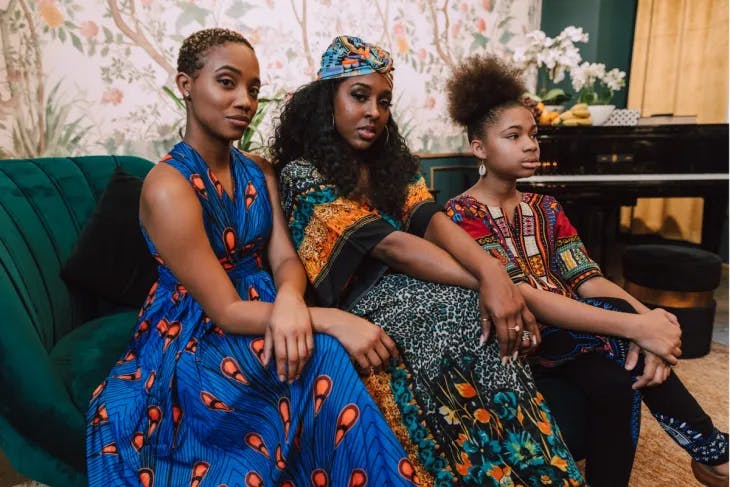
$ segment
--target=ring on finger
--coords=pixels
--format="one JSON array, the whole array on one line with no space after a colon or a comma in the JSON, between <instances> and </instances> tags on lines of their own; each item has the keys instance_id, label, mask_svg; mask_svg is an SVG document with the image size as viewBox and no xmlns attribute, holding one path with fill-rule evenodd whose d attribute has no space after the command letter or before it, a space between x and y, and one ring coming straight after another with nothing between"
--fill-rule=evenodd
<instances>
[{"instance_id":1,"label":"ring on finger","mask_svg":"<svg viewBox=\"0 0 730 487\"><path fill-rule=\"evenodd\" d=\"M517 325L513 327L508 328L510 329L516 331L514 332L519 332L521 329L522 328L518 325Z\"/></svg>"},{"instance_id":2,"label":"ring on finger","mask_svg":"<svg viewBox=\"0 0 730 487\"><path fill-rule=\"evenodd\" d=\"M530 341L531 337L531 332L528 330L523 330L522 333L522 337L521 337L523 341Z\"/></svg>"}]
</instances>

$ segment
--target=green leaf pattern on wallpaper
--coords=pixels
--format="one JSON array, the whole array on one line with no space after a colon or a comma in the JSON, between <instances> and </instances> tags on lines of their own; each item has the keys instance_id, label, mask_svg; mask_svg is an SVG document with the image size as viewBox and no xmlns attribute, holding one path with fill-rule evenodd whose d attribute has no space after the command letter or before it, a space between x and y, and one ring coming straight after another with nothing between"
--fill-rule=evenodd
<instances>
[{"instance_id":1,"label":"green leaf pattern on wallpaper","mask_svg":"<svg viewBox=\"0 0 730 487\"><path fill-rule=\"evenodd\" d=\"M448 71L466 55L489 52L508 56L526 32L539 28L541 0L98 0L0 0L0 157L32 157L41 155L134 154L156 160L177 140L184 125L184 112L179 105L174 80L177 50L185 36L201 28L219 26L240 30L256 46L264 84L258 125L238 143L254 150L265 150L274 119L286 94L315 77L320 54L336 34L357 35L385 46L395 55L396 77L394 113L413 150L424 152L452 152L466 149L463 133L448 121L443 90Z\"/></svg>"}]
</instances>

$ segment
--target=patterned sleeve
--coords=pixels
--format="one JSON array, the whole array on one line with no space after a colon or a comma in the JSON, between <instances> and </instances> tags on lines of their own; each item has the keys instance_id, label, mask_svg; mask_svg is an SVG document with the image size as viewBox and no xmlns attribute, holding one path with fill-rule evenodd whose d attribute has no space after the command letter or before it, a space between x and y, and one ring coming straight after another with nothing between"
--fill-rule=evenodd
<instances>
[{"instance_id":1,"label":"patterned sleeve","mask_svg":"<svg viewBox=\"0 0 730 487\"><path fill-rule=\"evenodd\" d=\"M555 245L555 260L559 274L566 285L574 292L584 282L593 277L602 276L600 268L589 256L586 249L577 232L569 220L561 205L551 197L550 206L555 210L555 225L554 229Z\"/></svg>"},{"instance_id":2,"label":"patterned sleeve","mask_svg":"<svg viewBox=\"0 0 730 487\"><path fill-rule=\"evenodd\" d=\"M403 214L403 230L420 237L424 235L433 215L443 210L435 201L426 184L422 175L418 174L412 183L408 185Z\"/></svg>"},{"instance_id":3,"label":"patterned sleeve","mask_svg":"<svg viewBox=\"0 0 730 487\"><path fill-rule=\"evenodd\" d=\"M327 184L313 166L305 162L292 162L283 168L280 175L280 187L282 204L296 251L300 258L320 304L324 306L346 306L381 276L388 268L380 262L368 256L375 245L396 229L374 210L339 195L334 186Z\"/></svg>"},{"instance_id":4,"label":"patterned sleeve","mask_svg":"<svg viewBox=\"0 0 730 487\"><path fill-rule=\"evenodd\" d=\"M486 211L475 202L467 198L456 197L446 202L446 215L469 234L484 250L503 264L508 274L514 283L529 282L518 263L507 251L497 235L490 226Z\"/></svg>"}]
</instances>

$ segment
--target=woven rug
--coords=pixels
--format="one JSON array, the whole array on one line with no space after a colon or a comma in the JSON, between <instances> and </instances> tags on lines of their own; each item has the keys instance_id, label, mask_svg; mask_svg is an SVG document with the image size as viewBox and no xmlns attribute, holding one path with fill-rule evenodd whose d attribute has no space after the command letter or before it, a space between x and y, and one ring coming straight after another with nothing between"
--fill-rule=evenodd
<instances>
[{"instance_id":1,"label":"woven rug","mask_svg":"<svg viewBox=\"0 0 730 487\"><path fill-rule=\"evenodd\" d=\"M690 459L683 449L676 445L652 417L645 405L642 412L642 424L635 462L629 487L693 487L701 485L694 479L689 466ZM728 346L713 343L710 354L702 358L681 360L674 370L720 430L728 432Z\"/></svg>"}]
</instances>

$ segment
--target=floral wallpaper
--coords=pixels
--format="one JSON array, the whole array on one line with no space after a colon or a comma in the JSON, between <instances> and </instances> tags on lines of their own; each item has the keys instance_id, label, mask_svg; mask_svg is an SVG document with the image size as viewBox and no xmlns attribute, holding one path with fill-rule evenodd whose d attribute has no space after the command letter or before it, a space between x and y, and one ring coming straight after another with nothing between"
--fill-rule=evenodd
<instances>
[{"instance_id":1,"label":"floral wallpaper","mask_svg":"<svg viewBox=\"0 0 730 487\"><path fill-rule=\"evenodd\" d=\"M173 95L177 50L184 37L201 28L219 26L240 30L254 45L261 64L264 97L276 101L264 105L263 123L251 142L253 147L265 146L277 108L275 102L300 85L314 79L321 53L336 34L356 35L385 46L396 56L394 114L414 151L434 153L465 150L464 135L448 121L442 87L451 67L468 54L490 52L508 56L524 39L524 34L539 27L541 0L13 0L0 0L0 157L33 157L42 155L133 154L157 160L177 139L185 115Z\"/></svg>"}]
</instances>

